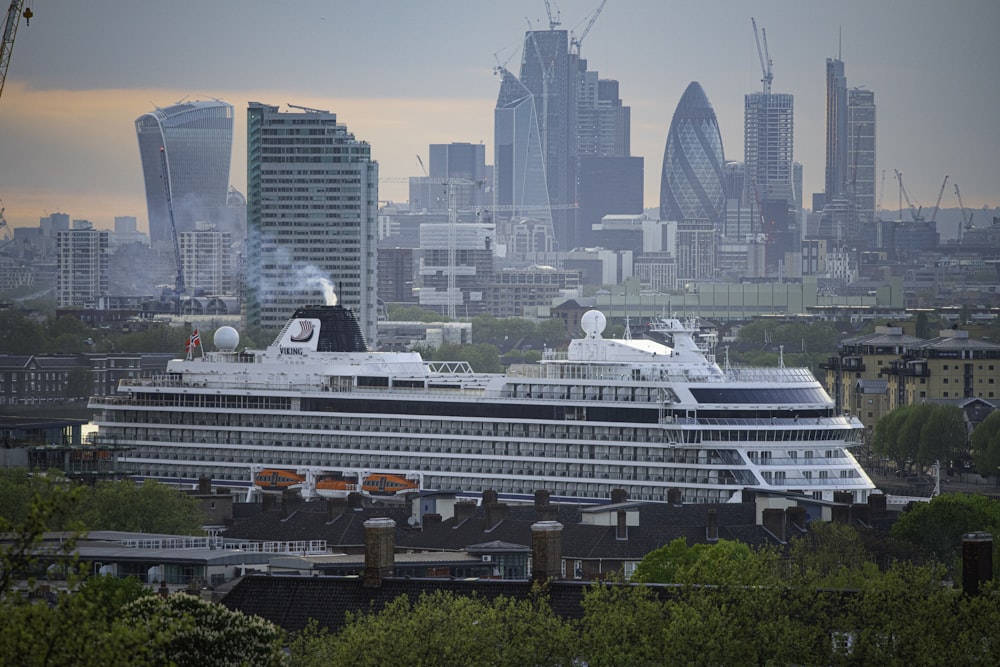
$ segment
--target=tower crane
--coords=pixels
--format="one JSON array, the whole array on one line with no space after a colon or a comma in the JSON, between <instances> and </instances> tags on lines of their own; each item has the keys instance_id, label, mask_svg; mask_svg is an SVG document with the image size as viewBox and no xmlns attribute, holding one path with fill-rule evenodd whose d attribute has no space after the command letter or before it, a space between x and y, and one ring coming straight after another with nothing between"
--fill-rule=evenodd
<instances>
[{"instance_id":1,"label":"tower crane","mask_svg":"<svg viewBox=\"0 0 1000 667\"><path fill-rule=\"evenodd\" d=\"M751 16L757 50L759 55L762 72L763 93L767 95L771 94L771 86L773 79L773 73L772 68L773 62L769 54L766 37L766 30L762 28L761 32L763 40L763 50L761 46L761 39L758 35L757 25L754 18Z\"/></svg>"},{"instance_id":2,"label":"tower crane","mask_svg":"<svg viewBox=\"0 0 1000 667\"><path fill-rule=\"evenodd\" d=\"M561 25L559 13L558 9L556 9L555 17L553 17L553 12L552 7L549 0L544 0L544 2L549 21L549 29L553 30L560 25Z\"/></svg>"},{"instance_id":3,"label":"tower crane","mask_svg":"<svg viewBox=\"0 0 1000 667\"><path fill-rule=\"evenodd\" d=\"M972 223L973 215L971 212L967 213L967 210L962 200L960 192L959 186L956 182L954 185L954 190L959 202L962 219L962 223L959 228L958 240L961 242L963 234L963 229L966 231L972 228Z\"/></svg>"},{"instance_id":4,"label":"tower crane","mask_svg":"<svg viewBox=\"0 0 1000 667\"><path fill-rule=\"evenodd\" d=\"M8 9L3 31L3 40L0 46L0 95L1 97L9 65L17 29L22 16L25 20L26 25L30 25L30 19L33 15L31 8L24 8L25 0L12 0Z\"/></svg>"},{"instance_id":5,"label":"tower crane","mask_svg":"<svg viewBox=\"0 0 1000 667\"><path fill-rule=\"evenodd\" d=\"M897 170L894 170L899 186L901 195L905 198L907 204L910 210L911 216L914 222L918 222L923 220L920 214L923 207L918 208L912 203L906 190L903 184L902 173Z\"/></svg>"},{"instance_id":6,"label":"tower crane","mask_svg":"<svg viewBox=\"0 0 1000 667\"><path fill-rule=\"evenodd\" d=\"M570 44L570 50L579 56L582 42L592 28L603 9L607 1L608 0L603 0L591 16L587 24L579 37L571 37Z\"/></svg>"},{"instance_id":7,"label":"tower crane","mask_svg":"<svg viewBox=\"0 0 1000 667\"><path fill-rule=\"evenodd\" d=\"M174 252L177 271L175 282L174 296L178 315L181 308L181 300L185 290L185 285L178 233L173 210L169 174L165 147L160 147L161 165L161 178L163 179L166 204L173 238Z\"/></svg>"},{"instance_id":8,"label":"tower crane","mask_svg":"<svg viewBox=\"0 0 1000 667\"><path fill-rule=\"evenodd\" d=\"M945 176L938 194L936 202L930 218L930 222L936 222L936 216L939 210L940 205L942 198L943 193L949 178L949 175L945 175Z\"/></svg>"}]
</instances>

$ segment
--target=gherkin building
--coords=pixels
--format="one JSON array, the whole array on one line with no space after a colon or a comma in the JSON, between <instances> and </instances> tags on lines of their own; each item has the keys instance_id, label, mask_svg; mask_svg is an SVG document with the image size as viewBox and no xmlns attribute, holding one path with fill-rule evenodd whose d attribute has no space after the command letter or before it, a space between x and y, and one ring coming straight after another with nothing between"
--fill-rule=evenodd
<instances>
[{"instance_id":1,"label":"gherkin building","mask_svg":"<svg viewBox=\"0 0 1000 667\"><path fill-rule=\"evenodd\" d=\"M725 196L723 184L725 163L721 135L715 113L699 82L691 82L685 91L673 115L667 138L662 169L660 199L660 220L681 220L705 219L720 225L725 217Z\"/></svg>"}]
</instances>

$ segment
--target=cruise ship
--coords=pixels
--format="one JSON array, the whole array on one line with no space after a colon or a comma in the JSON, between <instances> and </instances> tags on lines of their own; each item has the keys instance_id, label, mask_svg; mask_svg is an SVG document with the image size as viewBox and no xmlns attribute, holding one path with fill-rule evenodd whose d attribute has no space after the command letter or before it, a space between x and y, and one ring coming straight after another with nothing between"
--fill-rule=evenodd
<instances>
[{"instance_id":1,"label":"cruise ship","mask_svg":"<svg viewBox=\"0 0 1000 667\"><path fill-rule=\"evenodd\" d=\"M122 381L116 395L91 398L100 440L123 448L124 460L139 477L195 486L200 477L210 477L216 486L253 490L256 480L284 478L301 494L319 496L322 479L354 480L343 488L361 488L375 474L416 481L415 488L478 495L490 489L506 500L528 499L544 488L556 502L606 502L613 489L623 489L631 500L667 502L669 489L679 490L685 502L740 502L744 488L798 492L831 501L835 492L850 492L855 502L864 502L875 487L849 450L862 441L863 426L856 417L837 411L829 395L808 369L720 367L695 322L665 317L650 328L657 338L605 338L606 317L592 309L582 317L583 335L561 352L547 351L540 363L511 366L506 373L475 373L466 362L432 362L413 352L369 351L353 312L340 306L299 307L269 348L239 351L239 334L233 327L222 327L213 334L216 350L170 362L163 377Z\"/></svg>"}]
</instances>

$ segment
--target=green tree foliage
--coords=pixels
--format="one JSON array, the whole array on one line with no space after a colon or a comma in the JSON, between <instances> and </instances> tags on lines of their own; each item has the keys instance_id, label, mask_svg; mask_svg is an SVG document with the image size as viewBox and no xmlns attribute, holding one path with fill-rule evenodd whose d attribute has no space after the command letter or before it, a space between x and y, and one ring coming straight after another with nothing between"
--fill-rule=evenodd
<instances>
[{"instance_id":1,"label":"green tree foliage","mask_svg":"<svg viewBox=\"0 0 1000 667\"><path fill-rule=\"evenodd\" d=\"M971 447L977 470L981 475L1000 475L1000 410L994 410L987 418L976 427L971 436Z\"/></svg>"},{"instance_id":2,"label":"green tree foliage","mask_svg":"<svg viewBox=\"0 0 1000 667\"><path fill-rule=\"evenodd\" d=\"M763 551L757 552L744 543L721 539L716 544L697 544L688 546L684 538L677 538L666 545L647 554L639 564L632 577L634 582L654 583L709 584L713 585L726 584L755 585L773 581L772 570L773 554Z\"/></svg>"},{"instance_id":3,"label":"green tree foliage","mask_svg":"<svg viewBox=\"0 0 1000 667\"><path fill-rule=\"evenodd\" d=\"M789 547L788 560L791 571L791 579L796 585L823 588L859 588L866 581L879 575L878 569L856 528L846 523L822 522L812 522L807 534L791 539Z\"/></svg>"},{"instance_id":4,"label":"green tree foliage","mask_svg":"<svg viewBox=\"0 0 1000 667\"><path fill-rule=\"evenodd\" d=\"M668 617L668 608L654 596L652 589L646 586L631 586L613 582L611 586L597 581L587 592L582 602L584 616L578 626L580 652L591 667L627 667L664 664L661 660L670 650L662 630L666 625Z\"/></svg>"},{"instance_id":5,"label":"green tree foliage","mask_svg":"<svg viewBox=\"0 0 1000 667\"><path fill-rule=\"evenodd\" d=\"M147 480L139 486L130 480L100 482L86 490L80 500L79 515L89 529L186 535L200 535L204 518L197 499L155 480Z\"/></svg>"},{"instance_id":6,"label":"green tree foliage","mask_svg":"<svg viewBox=\"0 0 1000 667\"><path fill-rule=\"evenodd\" d=\"M505 354L513 350L525 351L527 350L540 351L547 347L556 348L565 346L570 339L561 320L553 319L544 320L537 322L523 318L496 318L490 315L480 315L472 319L472 340L478 343L492 344Z\"/></svg>"},{"instance_id":7,"label":"green tree foliage","mask_svg":"<svg viewBox=\"0 0 1000 667\"><path fill-rule=\"evenodd\" d=\"M956 406L937 404L916 404L899 407L881 418L876 424L873 434L872 445L874 451L888 456L899 462L911 461L926 466L938 461L944 463L964 452L966 433L962 410Z\"/></svg>"},{"instance_id":8,"label":"green tree foliage","mask_svg":"<svg viewBox=\"0 0 1000 667\"><path fill-rule=\"evenodd\" d=\"M32 354L48 349L48 337L46 331L46 327L32 319L18 309L12 308L0 310L0 353L9 354Z\"/></svg>"},{"instance_id":9,"label":"green tree foliage","mask_svg":"<svg viewBox=\"0 0 1000 667\"><path fill-rule=\"evenodd\" d=\"M817 370L819 365L834 351L841 335L833 325L825 322L802 322L765 319L756 319L740 327L737 341L731 347L730 355L732 361L752 366L774 366L778 364L780 348L786 366L808 367Z\"/></svg>"},{"instance_id":10,"label":"green tree foliage","mask_svg":"<svg viewBox=\"0 0 1000 667\"><path fill-rule=\"evenodd\" d=\"M144 596L123 608L121 624L125 628L148 633L151 639L150 655L145 664L166 667L238 667L249 665L264 667L282 665L286 662L282 649L284 634L278 627L256 616L251 617L185 594L174 594L165 598L158 596Z\"/></svg>"},{"instance_id":11,"label":"green tree foliage","mask_svg":"<svg viewBox=\"0 0 1000 667\"><path fill-rule=\"evenodd\" d=\"M442 590L422 595L415 603L403 595L388 603L380 612L348 614L348 623L339 634L331 635L313 629L296 638L291 645L293 667L318 667L322 665L353 665L357 667L392 665L426 666L459 665L466 667L515 667L535 665L569 665L574 655L574 636L570 627L555 614L541 595L525 601L502 597L489 601L473 596L459 596Z\"/></svg>"},{"instance_id":12,"label":"green tree foliage","mask_svg":"<svg viewBox=\"0 0 1000 667\"><path fill-rule=\"evenodd\" d=\"M972 495L949 493L935 497L926 503L916 503L899 517L891 530L891 535L919 546L931 553L941 563L954 566L959 560L961 552L961 539L964 534L977 531L987 531L1000 539L1000 502L978 494ZM1000 550L994 548L994 572L1000 565Z\"/></svg>"}]
</instances>

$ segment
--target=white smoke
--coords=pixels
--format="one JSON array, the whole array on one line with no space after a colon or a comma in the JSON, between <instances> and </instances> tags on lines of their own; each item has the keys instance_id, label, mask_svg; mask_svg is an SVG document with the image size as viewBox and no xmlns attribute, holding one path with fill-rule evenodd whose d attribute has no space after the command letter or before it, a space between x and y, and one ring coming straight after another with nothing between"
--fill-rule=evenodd
<instances>
[{"instance_id":1,"label":"white smoke","mask_svg":"<svg viewBox=\"0 0 1000 667\"><path fill-rule=\"evenodd\" d=\"M307 285L320 289L324 297L325 305L330 306L337 306L338 300L334 282L318 268L312 265L306 265L297 271L296 277Z\"/></svg>"}]
</instances>

